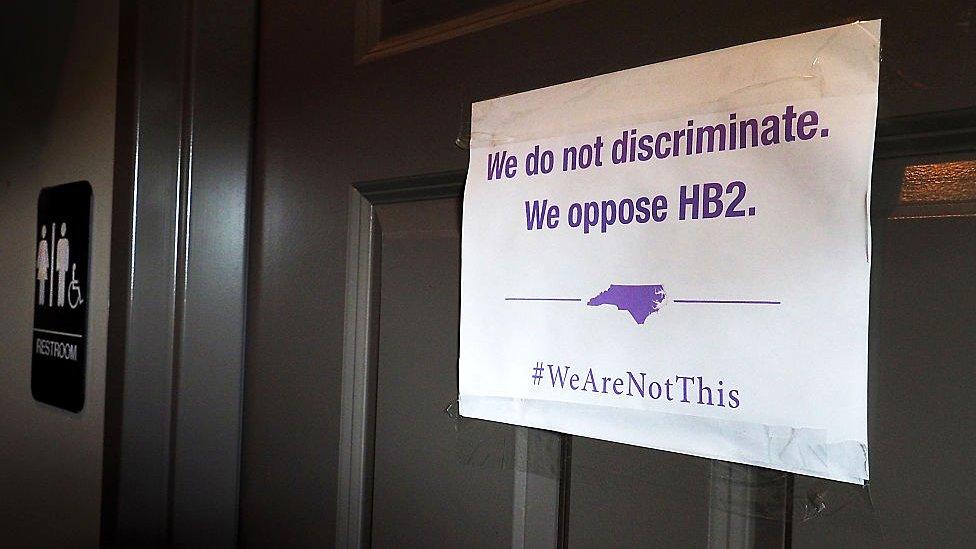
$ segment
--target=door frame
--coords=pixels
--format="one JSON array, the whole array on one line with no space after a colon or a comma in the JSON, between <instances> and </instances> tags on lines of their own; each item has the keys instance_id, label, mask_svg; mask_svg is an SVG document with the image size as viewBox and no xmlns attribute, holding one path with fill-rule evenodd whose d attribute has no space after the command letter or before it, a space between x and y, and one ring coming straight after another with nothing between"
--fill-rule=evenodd
<instances>
[{"instance_id":1,"label":"door frame","mask_svg":"<svg viewBox=\"0 0 976 549\"><path fill-rule=\"evenodd\" d=\"M376 210L377 205L462 197L466 171L452 171L412 177L357 183L349 191L349 210L341 404L340 447L337 502L336 546L352 548L370 546L375 422L379 308L381 236ZM538 430L529 437L529 428L517 426L514 455L514 488L512 546L561 546L565 537L569 484L569 436ZM559 476L555 479L531 471L528 465L529 455L547 451L547 458L559 465Z\"/></svg>"},{"instance_id":2,"label":"door frame","mask_svg":"<svg viewBox=\"0 0 976 549\"><path fill-rule=\"evenodd\" d=\"M336 538L336 547L365 547L369 545L372 499L378 330L380 233L375 208L380 204L461 197L463 190L465 172L449 172L430 176L368 182L354 184L349 192L349 209L343 354Z\"/></svg>"},{"instance_id":3,"label":"door frame","mask_svg":"<svg viewBox=\"0 0 976 549\"><path fill-rule=\"evenodd\" d=\"M256 1L182 0L166 3L121 2L110 269L101 519L102 546L234 546L238 545L250 183L257 52L258 7Z\"/></svg>"}]
</instances>

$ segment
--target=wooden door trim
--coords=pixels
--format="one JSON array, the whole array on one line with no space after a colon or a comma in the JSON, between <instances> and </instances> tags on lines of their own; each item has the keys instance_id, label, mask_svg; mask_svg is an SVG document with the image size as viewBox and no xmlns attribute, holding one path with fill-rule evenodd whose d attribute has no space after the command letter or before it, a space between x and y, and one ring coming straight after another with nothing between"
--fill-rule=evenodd
<instances>
[{"instance_id":1,"label":"wooden door trim","mask_svg":"<svg viewBox=\"0 0 976 549\"><path fill-rule=\"evenodd\" d=\"M382 0L365 0L357 3L356 26L355 63L360 64L395 55L510 22L536 15L581 2L586 0L513 0L507 3L400 34L384 37L381 32L382 14Z\"/></svg>"},{"instance_id":2,"label":"wooden door trim","mask_svg":"<svg viewBox=\"0 0 976 549\"><path fill-rule=\"evenodd\" d=\"M976 151L976 108L961 109L878 119L874 155L875 160L936 154L962 153Z\"/></svg>"}]
</instances>

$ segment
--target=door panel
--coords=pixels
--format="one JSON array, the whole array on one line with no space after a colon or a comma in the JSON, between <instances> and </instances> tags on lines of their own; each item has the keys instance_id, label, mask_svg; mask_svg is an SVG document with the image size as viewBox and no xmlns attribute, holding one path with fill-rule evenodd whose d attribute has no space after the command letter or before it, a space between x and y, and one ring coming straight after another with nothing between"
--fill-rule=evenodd
<instances>
[{"instance_id":1,"label":"door panel","mask_svg":"<svg viewBox=\"0 0 976 549\"><path fill-rule=\"evenodd\" d=\"M709 462L705 459L575 436L572 448L572 475L568 540L571 547L706 547L707 541Z\"/></svg>"},{"instance_id":2,"label":"door panel","mask_svg":"<svg viewBox=\"0 0 976 549\"><path fill-rule=\"evenodd\" d=\"M514 426L461 418L450 412L457 398L457 373L460 261L459 199L445 199L382 205L376 208L380 231L380 289L379 354L377 370L375 444L372 525L372 540L374 547L500 547L510 545L512 537Z\"/></svg>"}]
</instances>

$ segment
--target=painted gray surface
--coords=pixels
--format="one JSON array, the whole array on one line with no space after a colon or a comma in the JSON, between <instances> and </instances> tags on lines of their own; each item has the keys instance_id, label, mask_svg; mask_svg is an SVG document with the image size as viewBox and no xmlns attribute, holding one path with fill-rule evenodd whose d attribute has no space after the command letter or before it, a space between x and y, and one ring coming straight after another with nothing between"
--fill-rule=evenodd
<instances>
[{"instance_id":1,"label":"painted gray surface","mask_svg":"<svg viewBox=\"0 0 976 549\"><path fill-rule=\"evenodd\" d=\"M378 283L378 262L373 261L377 254L378 230L373 205L355 189L350 189L349 220L349 238L347 268L344 345L341 406L342 412L337 497L336 535L335 546L353 549L367 544L370 532L369 526L372 509L373 446L375 427L375 381L378 308L375 303L379 298Z\"/></svg>"},{"instance_id":2,"label":"painted gray surface","mask_svg":"<svg viewBox=\"0 0 976 549\"><path fill-rule=\"evenodd\" d=\"M137 19L136 7L126 6L121 23L123 34L119 89L119 117L112 267L112 312L110 322L110 353L107 386L105 498L103 509L103 536L109 543L163 545L168 535L173 375L171 368L176 352L173 341L176 312L175 298L179 221L180 142L182 133L183 10L178 3ZM135 39L146 46L135 48Z\"/></svg>"},{"instance_id":3,"label":"painted gray surface","mask_svg":"<svg viewBox=\"0 0 976 549\"><path fill-rule=\"evenodd\" d=\"M569 547L591 548L612 546L625 547L707 547L709 460L575 436L573 445L569 532Z\"/></svg>"},{"instance_id":4,"label":"painted gray surface","mask_svg":"<svg viewBox=\"0 0 976 549\"><path fill-rule=\"evenodd\" d=\"M945 2L942 9L867 1L802 4L705 2L692 6L635 0L591 1L458 38L365 65L353 66L353 1L303 1L261 4L254 198L252 221L240 540L247 546L286 544L301 546L328 545L335 539L343 324L349 186L356 182L466 168L467 154L453 146L472 101L549 85L592 75L859 19L884 18L880 117L975 106L976 66L967 60L975 41L971 1Z\"/></svg>"},{"instance_id":5,"label":"painted gray surface","mask_svg":"<svg viewBox=\"0 0 976 549\"><path fill-rule=\"evenodd\" d=\"M175 412L171 543L176 546L233 547L237 546L242 390L244 359L245 292L247 260L247 223L250 174L256 17L256 3L236 0L193 1L189 99L189 119L184 119L184 140L190 141L187 147L185 242L183 293L177 292L181 316Z\"/></svg>"},{"instance_id":6,"label":"painted gray surface","mask_svg":"<svg viewBox=\"0 0 976 549\"><path fill-rule=\"evenodd\" d=\"M0 465L0 540L7 547L95 547L99 544L106 338L114 141L118 2L102 0L34 2L20 1L5 3L0 23L0 168L0 319ZM76 415L33 402L30 391L30 368L37 195L42 187L84 179L90 180L93 190L92 258L89 319L89 347L85 409Z\"/></svg>"},{"instance_id":7,"label":"painted gray surface","mask_svg":"<svg viewBox=\"0 0 976 549\"><path fill-rule=\"evenodd\" d=\"M374 547L421 547L436 539L443 547L500 547L511 541L515 428L509 425L465 419L458 420L443 411L456 400L460 253L459 200L447 199L377 206L377 217L380 228L380 308L376 400L376 428L371 540Z\"/></svg>"},{"instance_id":8,"label":"painted gray surface","mask_svg":"<svg viewBox=\"0 0 976 549\"><path fill-rule=\"evenodd\" d=\"M113 351L108 387L111 407L106 424L105 542L113 545L234 547L237 539L247 222L253 94L254 2L209 1L128 5L122 19L125 41L119 97L120 113L112 288L114 308L110 326Z\"/></svg>"}]
</instances>

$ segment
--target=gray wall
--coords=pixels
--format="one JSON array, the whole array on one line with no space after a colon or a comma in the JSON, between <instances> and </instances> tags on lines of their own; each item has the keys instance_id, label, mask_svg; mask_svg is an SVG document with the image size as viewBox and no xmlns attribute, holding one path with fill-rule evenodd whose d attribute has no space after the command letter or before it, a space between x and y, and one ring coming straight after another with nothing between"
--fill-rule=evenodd
<instances>
[{"instance_id":1,"label":"gray wall","mask_svg":"<svg viewBox=\"0 0 976 549\"><path fill-rule=\"evenodd\" d=\"M0 220L0 464L0 538L6 546L52 547L57 546L90 547L98 545L101 491L110 223L114 143L118 5L114 0L42 1L21 0L5 4L0 22ZM33 313L33 268L37 196L42 187L83 179L90 180L94 192L87 389L85 410L78 414L70 414L33 401L30 389L31 334Z\"/></svg>"}]
</instances>

